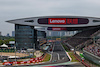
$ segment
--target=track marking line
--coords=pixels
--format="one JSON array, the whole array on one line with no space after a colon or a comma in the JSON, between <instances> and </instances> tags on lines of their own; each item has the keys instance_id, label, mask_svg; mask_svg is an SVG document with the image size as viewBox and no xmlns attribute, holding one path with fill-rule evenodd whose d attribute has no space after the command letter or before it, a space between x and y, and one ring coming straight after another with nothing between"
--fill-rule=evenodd
<instances>
[{"instance_id":1,"label":"track marking line","mask_svg":"<svg viewBox=\"0 0 100 67\"><path fill-rule=\"evenodd\" d=\"M58 60L60 60L60 57L58 52L57 54L58 56Z\"/></svg>"}]
</instances>

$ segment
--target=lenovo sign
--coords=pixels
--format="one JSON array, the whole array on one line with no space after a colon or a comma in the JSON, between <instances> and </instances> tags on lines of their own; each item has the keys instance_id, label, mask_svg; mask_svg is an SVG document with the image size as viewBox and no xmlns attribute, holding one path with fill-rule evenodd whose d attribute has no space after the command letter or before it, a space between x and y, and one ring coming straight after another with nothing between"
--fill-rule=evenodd
<instances>
[{"instance_id":1,"label":"lenovo sign","mask_svg":"<svg viewBox=\"0 0 100 67\"><path fill-rule=\"evenodd\" d=\"M89 22L89 20L85 18L42 18L38 19L38 21L39 24L43 24L56 25L73 25L84 24L88 24Z\"/></svg>"},{"instance_id":2,"label":"lenovo sign","mask_svg":"<svg viewBox=\"0 0 100 67\"><path fill-rule=\"evenodd\" d=\"M66 24L66 18L49 18L48 20L48 24Z\"/></svg>"}]
</instances>

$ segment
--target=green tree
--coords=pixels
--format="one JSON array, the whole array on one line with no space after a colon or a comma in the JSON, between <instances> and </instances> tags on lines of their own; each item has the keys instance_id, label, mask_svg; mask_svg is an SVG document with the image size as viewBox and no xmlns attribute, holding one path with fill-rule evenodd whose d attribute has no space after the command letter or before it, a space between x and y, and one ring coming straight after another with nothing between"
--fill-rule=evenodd
<instances>
[{"instance_id":1,"label":"green tree","mask_svg":"<svg viewBox=\"0 0 100 67\"><path fill-rule=\"evenodd\" d=\"M15 39L14 38L10 38L9 41L15 41Z\"/></svg>"},{"instance_id":2,"label":"green tree","mask_svg":"<svg viewBox=\"0 0 100 67\"><path fill-rule=\"evenodd\" d=\"M3 43L5 44L9 44L9 40L7 39L8 40L4 40Z\"/></svg>"},{"instance_id":3,"label":"green tree","mask_svg":"<svg viewBox=\"0 0 100 67\"><path fill-rule=\"evenodd\" d=\"M3 43L3 40L0 40L0 45L4 44Z\"/></svg>"}]
</instances>

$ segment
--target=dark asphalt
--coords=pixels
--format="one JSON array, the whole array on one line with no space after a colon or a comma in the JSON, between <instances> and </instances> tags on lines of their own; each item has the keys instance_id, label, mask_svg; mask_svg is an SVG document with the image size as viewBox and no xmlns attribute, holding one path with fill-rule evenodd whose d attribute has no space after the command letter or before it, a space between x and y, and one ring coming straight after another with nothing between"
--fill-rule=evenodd
<instances>
[{"instance_id":1,"label":"dark asphalt","mask_svg":"<svg viewBox=\"0 0 100 67\"><path fill-rule=\"evenodd\" d=\"M65 51L65 50L59 41L56 41L54 45L53 53L52 54L52 58L51 62L56 61L55 63L58 62L62 62L60 63L64 62L68 62L69 60L69 59Z\"/></svg>"},{"instance_id":2,"label":"dark asphalt","mask_svg":"<svg viewBox=\"0 0 100 67\"><path fill-rule=\"evenodd\" d=\"M58 60L58 54L54 52L53 54L52 52L52 58L51 62L57 60Z\"/></svg>"}]
</instances>

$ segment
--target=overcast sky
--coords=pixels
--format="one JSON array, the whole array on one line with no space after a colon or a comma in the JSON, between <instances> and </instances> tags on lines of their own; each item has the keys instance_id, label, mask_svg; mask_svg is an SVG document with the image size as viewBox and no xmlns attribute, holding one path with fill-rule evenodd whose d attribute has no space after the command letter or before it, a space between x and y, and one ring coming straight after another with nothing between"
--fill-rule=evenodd
<instances>
[{"instance_id":1,"label":"overcast sky","mask_svg":"<svg viewBox=\"0 0 100 67\"><path fill-rule=\"evenodd\" d=\"M4 21L15 19L30 17L45 16L50 16L63 15L68 16L66 15L77 16L86 16L99 17L100 19L100 0L0 0L0 30L2 33L2 35L7 35L5 34L10 33L11 36L13 29L14 31L14 24L8 23Z\"/></svg>"}]
</instances>

